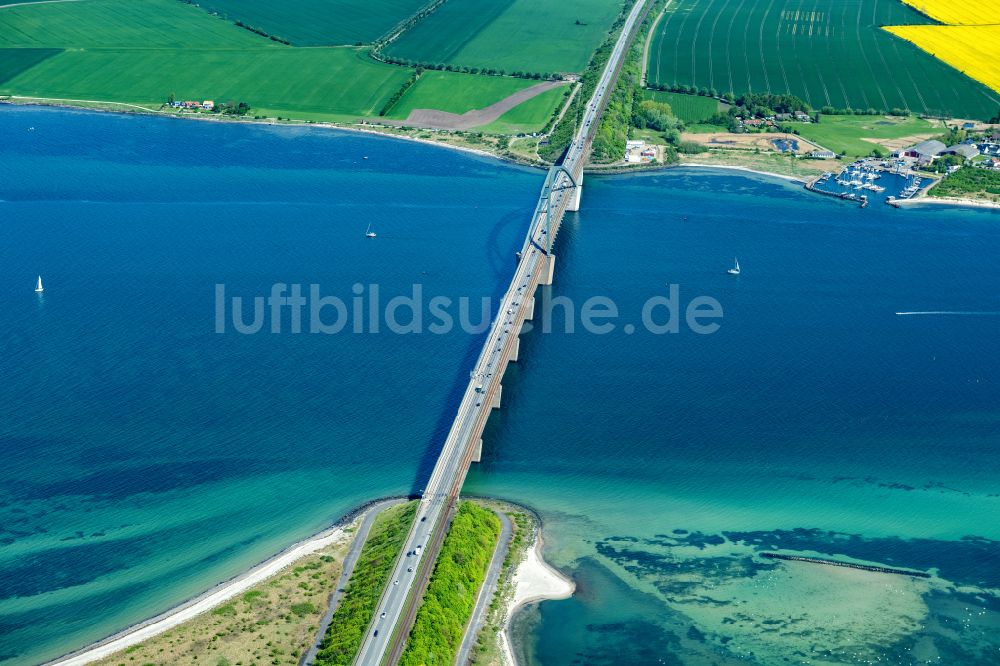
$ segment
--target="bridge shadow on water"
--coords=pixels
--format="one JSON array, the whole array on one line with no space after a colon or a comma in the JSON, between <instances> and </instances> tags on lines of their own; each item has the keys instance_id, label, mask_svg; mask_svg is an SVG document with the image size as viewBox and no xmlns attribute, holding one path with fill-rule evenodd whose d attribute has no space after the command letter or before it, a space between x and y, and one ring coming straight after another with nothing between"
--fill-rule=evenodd
<instances>
[{"instance_id":1,"label":"bridge shadow on water","mask_svg":"<svg viewBox=\"0 0 1000 666\"><path fill-rule=\"evenodd\" d=\"M469 371L474 366L488 331L470 337L460 366L453 376L445 404L430 440L426 445L417 470L411 491L411 495L419 495L425 487L452 425L469 378ZM517 247L503 248L497 242L500 232L511 224L523 224L523 214L516 213L506 217L494 227L488 240L490 249L489 260L496 282L493 292L494 302L498 302L508 287L516 265L515 252L523 240L518 236ZM524 333L521 338L520 360L507 367L503 379L503 404L510 409L520 398L522 374L529 371L534 364L532 349L536 347L540 332L536 329ZM558 264L565 269L573 260L573 242L579 222L579 213L566 212L558 238ZM498 451L488 446L503 429L507 413L502 409L493 412L487 420L483 433L484 446L481 465L487 466L498 457ZM539 319L543 300L551 298L551 286L540 286L536 293L536 323ZM553 330L557 330L561 323L553 321Z\"/></svg>"},{"instance_id":2,"label":"bridge shadow on water","mask_svg":"<svg viewBox=\"0 0 1000 666\"><path fill-rule=\"evenodd\" d=\"M419 496L426 486L456 416L459 405L469 381L470 373L481 351L489 329L465 338L465 349L458 367L451 376L443 408L438 418L430 439L426 443L418 464L410 494ZM499 303L509 286L517 264L516 252L520 249L527 231L526 221L530 221L531 210L516 210L505 215L491 228L487 239L487 260L494 284L492 290L487 294L492 299L491 320L496 317ZM505 231L512 227L518 229L523 226L523 233L519 230L507 244L501 240ZM449 376L441 376L441 384L448 383ZM478 311L477 303L470 310Z\"/></svg>"}]
</instances>

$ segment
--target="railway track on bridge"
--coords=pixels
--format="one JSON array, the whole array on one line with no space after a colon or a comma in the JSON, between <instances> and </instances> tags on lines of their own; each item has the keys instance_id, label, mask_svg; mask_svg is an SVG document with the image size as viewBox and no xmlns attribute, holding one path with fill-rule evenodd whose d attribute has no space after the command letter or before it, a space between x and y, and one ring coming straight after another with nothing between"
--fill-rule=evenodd
<instances>
[{"instance_id":1,"label":"railway track on bridge","mask_svg":"<svg viewBox=\"0 0 1000 666\"><path fill-rule=\"evenodd\" d=\"M474 367L454 421L421 499L415 519L355 662L359 666L379 666L398 662L456 507L458 498L470 465L481 456L481 435L492 409L500 407L503 375L509 361L518 359L520 348L519 335L524 321L534 318L535 302L534 295L539 285L552 284L555 258L552 248L565 212L579 210L584 168L594 136L631 44L648 10L649 0L637 0L627 17L563 161L548 172L522 248L518 255L517 268Z\"/></svg>"}]
</instances>

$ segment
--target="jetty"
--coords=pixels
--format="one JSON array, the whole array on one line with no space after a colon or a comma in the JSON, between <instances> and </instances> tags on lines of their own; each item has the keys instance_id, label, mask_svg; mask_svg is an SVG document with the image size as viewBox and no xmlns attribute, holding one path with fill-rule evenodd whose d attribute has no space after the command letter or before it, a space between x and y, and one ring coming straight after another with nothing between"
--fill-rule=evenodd
<instances>
[{"instance_id":1,"label":"jetty","mask_svg":"<svg viewBox=\"0 0 1000 666\"><path fill-rule=\"evenodd\" d=\"M896 568L873 565L867 565L822 558L790 555L770 552L761 552L761 557L780 560L802 562L856 569L880 573L910 576L920 578L931 578L931 575L925 572Z\"/></svg>"}]
</instances>

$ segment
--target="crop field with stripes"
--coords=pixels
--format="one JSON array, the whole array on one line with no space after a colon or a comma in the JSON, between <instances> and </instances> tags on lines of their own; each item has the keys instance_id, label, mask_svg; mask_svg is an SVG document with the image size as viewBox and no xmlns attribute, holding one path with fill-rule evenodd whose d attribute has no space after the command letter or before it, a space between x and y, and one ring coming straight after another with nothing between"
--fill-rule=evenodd
<instances>
[{"instance_id":1,"label":"crop field with stripes","mask_svg":"<svg viewBox=\"0 0 1000 666\"><path fill-rule=\"evenodd\" d=\"M904 0L919 11L944 24L959 25L991 25L1000 24L1000 2L993 0Z\"/></svg>"},{"instance_id":2,"label":"crop field with stripes","mask_svg":"<svg viewBox=\"0 0 1000 666\"><path fill-rule=\"evenodd\" d=\"M896 0L673 0L653 33L648 74L650 84L695 86L738 95L747 92L792 93L815 107L890 110L896 108L935 115L985 119L995 115L1000 104L1000 95L908 42L882 30L882 26L931 24L932 20Z\"/></svg>"}]
</instances>

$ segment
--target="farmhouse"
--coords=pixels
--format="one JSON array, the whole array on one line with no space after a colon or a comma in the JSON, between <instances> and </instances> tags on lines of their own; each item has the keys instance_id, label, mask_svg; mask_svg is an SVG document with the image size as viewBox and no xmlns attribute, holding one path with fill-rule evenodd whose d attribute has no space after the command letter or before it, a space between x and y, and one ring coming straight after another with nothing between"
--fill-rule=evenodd
<instances>
[{"instance_id":1,"label":"farmhouse","mask_svg":"<svg viewBox=\"0 0 1000 666\"><path fill-rule=\"evenodd\" d=\"M207 110L213 110L215 106L214 101L210 100L206 100L202 102L201 108Z\"/></svg>"}]
</instances>

